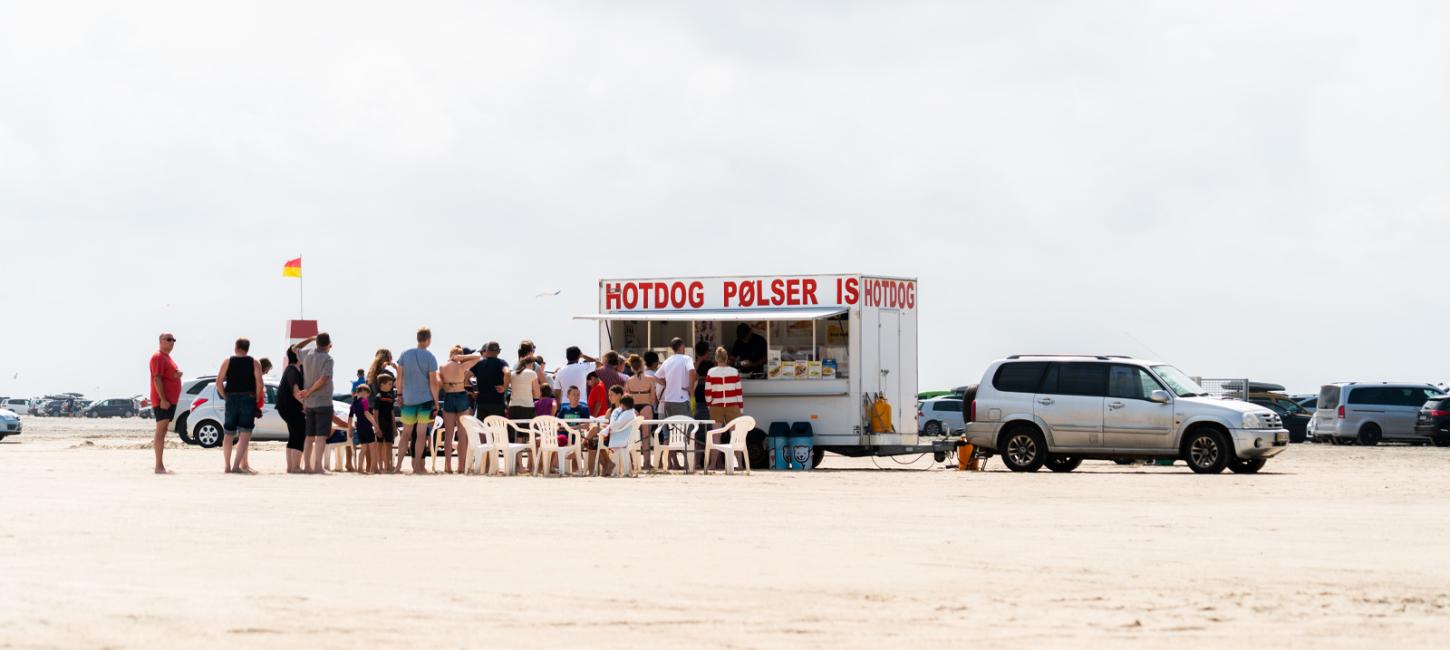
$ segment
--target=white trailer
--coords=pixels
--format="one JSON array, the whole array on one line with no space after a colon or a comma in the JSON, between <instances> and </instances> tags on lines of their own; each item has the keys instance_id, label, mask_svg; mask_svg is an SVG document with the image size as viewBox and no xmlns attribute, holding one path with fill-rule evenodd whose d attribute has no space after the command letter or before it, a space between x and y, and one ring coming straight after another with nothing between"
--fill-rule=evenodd
<instances>
[{"instance_id":1,"label":"white trailer","mask_svg":"<svg viewBox=\"0 0 1450 650\"><path fill-rule=\"evenodd\" d=\"M849 456L914 454L950 451L955 443L919 438L913 410L917 392L917 281L913 279L848 274L813 275L626 279L606 279L599 282L599 312L576 317L599 321L600 349L629 354L652 350L667 358L670 339L683 338L693 352L698 341L735 350L740 325L748 326L752 337L763 337L767 354L766 370L744 378L745 414L755 418L759 428L748 438L753 463L765 463L765 436L772 423L809 422L813 430L817 464L825 450ZM890 402L890 430L873 432L870 418L872 402L879 396Z\"/></svg>"}]
</instances>

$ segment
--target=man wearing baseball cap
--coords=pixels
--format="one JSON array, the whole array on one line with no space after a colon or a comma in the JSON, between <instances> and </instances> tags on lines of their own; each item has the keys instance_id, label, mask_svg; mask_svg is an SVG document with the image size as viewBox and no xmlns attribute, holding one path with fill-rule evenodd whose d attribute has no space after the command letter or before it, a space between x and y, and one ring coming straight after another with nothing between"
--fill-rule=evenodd
<instances>
[{"instance_id":1,"label":"man wearing baseball cap","mask_svg":"<svg viewBox=\"0 0 1450 650\"><path fill-rule=\"evenodd\" d=\"M177 402L180 398L182 373L169 355L177 341L173 334L166 332L159 335L159 350L151 357L149 366L151 387L150 398L156 426L153 444L155 460L155 474L170 474L163 464L163 456L166 432L175 416Z\"/></svg>"}]
</instances>

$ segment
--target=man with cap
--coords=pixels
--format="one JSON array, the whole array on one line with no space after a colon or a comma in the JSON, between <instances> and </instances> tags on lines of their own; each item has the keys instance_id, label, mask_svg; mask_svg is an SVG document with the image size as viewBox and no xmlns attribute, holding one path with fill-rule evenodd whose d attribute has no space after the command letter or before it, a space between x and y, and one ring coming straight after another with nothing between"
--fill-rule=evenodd
<instances>
[{"instance_id":1,"label":"man with cap","mask_svg":"<svg viewBox=\"0 0 1450 650\"><path fill-rule=\"evenodd\" d=\"M483 358L470 368L476 380L477 390L477 418L483 419L491 415L506 416L505 390L511 379L511 372L507 363L498 357L502 348L497 341L490 341L482 346Z\"/></svg>"},{"instance_id":2,"label":"man with cap","mask_svg":"<svg viewBox=\"0 0 1450 650\"><path fill-rule=\"evenodd\" d=\"M176 340L170 331L159 335L159 350L151 357L149 366L151 390L150 397L156 426L153 444L155 460L155 474L170 474L163 464L163 453L166 432L175 416L177 402L180 398L182 373L170 356Z\"/></svg>"}]
</instances>

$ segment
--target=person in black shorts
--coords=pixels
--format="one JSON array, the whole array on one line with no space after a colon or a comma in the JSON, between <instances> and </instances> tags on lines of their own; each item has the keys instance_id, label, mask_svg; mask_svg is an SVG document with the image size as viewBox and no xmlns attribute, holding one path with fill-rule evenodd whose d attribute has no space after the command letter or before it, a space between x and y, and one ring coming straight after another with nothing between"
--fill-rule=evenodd
<instances>
[{"instance_id":1,"label":"person in black shorts","mask_svg":"<svg viewBox=\"0 0 1450 650\"><path fill-rule=\"evenodd\" d=\"M352 431L354 447L358 450L357 467L362 474L381 472L382 462L375 432L377 423L369 401L371 388L364 382L356 387L349 415L349 427Z\"/></svg>"},{"instance_id":2,"label":"person in black shorts","mask_svg":"<svg viewBox=\"0 0 1450 650\"><path fill-rule=\"evenodd\" d=\"M387 473L396 473L398 469L393 460L393 446L395 442L397 430L395 425L394 412L396 400L396 394L393 375L381 374L377 378L377 390L372 402L378 429L377 433L378 443L384 453L380 471Z\"/></svg>"}]
</instances>

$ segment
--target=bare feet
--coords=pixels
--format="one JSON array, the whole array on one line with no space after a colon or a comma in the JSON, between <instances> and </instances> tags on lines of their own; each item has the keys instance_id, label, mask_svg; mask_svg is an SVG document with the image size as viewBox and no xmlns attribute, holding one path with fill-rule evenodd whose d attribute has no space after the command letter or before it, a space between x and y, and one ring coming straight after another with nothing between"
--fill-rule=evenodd
<instances>
[{"instance_id":1,"label":"bare feet","mask_svg":"<svg viewBox=\"0 0 1450 650\"><path fill-rule=\"evenodd\" d=\"M154 469L154 473L159 475L164 474L174 474L174 472L163 467L158 467Z\"/></svg>"}]
</instances>

